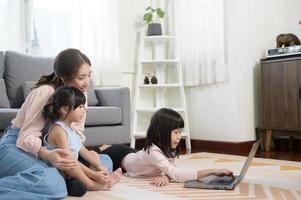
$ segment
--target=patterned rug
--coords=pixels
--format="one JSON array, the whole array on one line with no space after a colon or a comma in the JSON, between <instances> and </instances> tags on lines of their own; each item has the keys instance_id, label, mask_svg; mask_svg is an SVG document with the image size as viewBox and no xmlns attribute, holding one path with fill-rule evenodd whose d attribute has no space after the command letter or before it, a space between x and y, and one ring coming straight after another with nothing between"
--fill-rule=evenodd
<instances>
[{"instance_id":1,"label":"patterned rug","mask_svg":"<svg viewBox=\"0 0 301 200\"><path fill-rule=\"evenodd\" d=\"M111 191L88 192L83 198L75 198L69 197L66 199L84 199L88 200L101 199L110 199L114 200L125 199L160 200L158 199L171 200L183 199L191 200L222 199L231 200L248 199L246 200L269 199L273 199L277 200L284 199L294 200L301 199L301 162L294 162L268 159L254 158L252 163L243 181L232 191L221 190L192 189L183 187L183 183L170 183L168 186L160 188L155 187L149 184L151 179L145 178L134 179L123 176L119 184L114 185ZM185 168L197 169L216 168L225 168L233 170L235 175L238 175L247 157L220 154L206 153L195 153L197 154L184 155L179 158L176 165Z\"/></svg>"}]
</instances>

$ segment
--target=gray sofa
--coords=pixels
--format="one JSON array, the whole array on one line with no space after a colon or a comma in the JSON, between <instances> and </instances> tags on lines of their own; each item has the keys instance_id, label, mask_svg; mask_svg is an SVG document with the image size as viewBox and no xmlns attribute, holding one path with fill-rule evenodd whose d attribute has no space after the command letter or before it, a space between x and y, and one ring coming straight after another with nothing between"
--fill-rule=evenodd
<instances>
[{"instance_id":1,"label":"gray sofa","mask_svg":"<svg viewBox=\"0 0 301 200\"><path fill-rule=\"evenodd\" d=\"M88 146L94 146L102 144L130 143L130 98L129 89L124 87L108 88L98 88L94 89L93 83L91 81L88 92L88 102L87 117L85 127L85 134L87 138L85 145ZM8 51L6 52L0 52L0 132L4 131L16 114L35 82L39 79L40 75L52 73L54 58L34 57L14 52Z\"/></svg>"}]
</instances>

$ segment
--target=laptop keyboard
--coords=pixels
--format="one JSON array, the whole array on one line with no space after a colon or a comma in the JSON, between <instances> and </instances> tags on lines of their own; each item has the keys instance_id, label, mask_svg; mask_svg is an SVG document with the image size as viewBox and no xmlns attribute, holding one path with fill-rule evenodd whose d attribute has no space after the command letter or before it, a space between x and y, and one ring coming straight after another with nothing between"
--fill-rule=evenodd
<instances>
[{"instance_id":1,"label":"laptop keyboard","mask_svg":"<svg viewBox=\"0 0 301 200\"><path fill-rule=\"evenodd\" d=\"M228 176L215 176L215 177L211 179L208 183L211 184L226 185L227 185L231 184L234 179L232 178L234 177Z\"/></svg>"}]
</instances>

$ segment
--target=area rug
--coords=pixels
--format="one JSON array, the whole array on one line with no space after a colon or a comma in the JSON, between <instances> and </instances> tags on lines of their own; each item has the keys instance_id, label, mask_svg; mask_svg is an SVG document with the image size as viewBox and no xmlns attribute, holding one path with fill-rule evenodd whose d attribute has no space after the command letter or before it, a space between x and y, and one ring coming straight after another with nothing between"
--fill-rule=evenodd
<instances>
[{"instance_id":1,"label":"area rug","mask_svg":"<svg viewBox=\"0 0 301 200\"><path fill-rule=\"evenodd\" d=\"M235 189L230 191L222 190L190 189L183 187L183 183L176 183L172 182L168 186L160 188L155 187L149 184L151 179L147 178L143 178L135 179L123 176L121 181L113 187L111 191L107 191L89 192L80 198L68 197L67 200L77 199L94 200L99 199L118 200L123 199L136 200L157 200L161 199L168 200L175 200L179 199L190 200L222 199L231 200L248 199L253 200L262 199L273 199L278 200L282 199L295 200L301 199L301 162L296 162L258 158L254 158L252 163L243 181ZM217 168L225 168L233 170L235 175L238 175L247 157L230 155L207 153L194 153L196 154L182 155L177 161L177 165L184 168L198 169Z\"/></svg>"}]
</instances>

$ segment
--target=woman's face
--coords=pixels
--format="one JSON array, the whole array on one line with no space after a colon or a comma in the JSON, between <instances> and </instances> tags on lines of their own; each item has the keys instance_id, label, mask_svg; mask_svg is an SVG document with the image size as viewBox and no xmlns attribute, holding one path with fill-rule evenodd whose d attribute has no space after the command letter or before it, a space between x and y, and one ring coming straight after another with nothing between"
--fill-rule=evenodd
<instances>
[{"instance_id":1,"label":"woman's face","mask_svg":"<svg viewBox=\"0 0 301 200\"><path fill-rule=\"evenodd\" d=\"M92 74L91 67L89 64L85 63L79 68L77 75L72 79L73 80L67 81L63 80L64 84L65 85L71 87L69 86L75 87L79 89L83 92L86 92L88 88L90 79Z\"/></svg>"}]
</instances>

